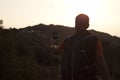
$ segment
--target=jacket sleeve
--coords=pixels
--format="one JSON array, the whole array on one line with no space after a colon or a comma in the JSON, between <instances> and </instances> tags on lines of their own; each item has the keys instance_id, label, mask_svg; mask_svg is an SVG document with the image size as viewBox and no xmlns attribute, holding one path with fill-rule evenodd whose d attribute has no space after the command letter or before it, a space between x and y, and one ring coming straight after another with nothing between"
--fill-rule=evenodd
<instances>
[{"instance_id":1,"label":"jacket sleeve","mask_svg":"<svg viewBox=\"0 0 120 80\"><path fill-rule=\"evenodd\" d=\"M108 70L107 65L105 61L103 53L103 49L102 44L100 40L97 41L96 54L96 59L98 72L100 75L102 79L103 80L110 80L110 78Z\"/></svg>"},{"instance_id":2,"label":"jacket sleeve","mask_svg":"<svg viewBox=\"0 0 120 80\"><path fill-rule=\"evenodd\" d=\"M62 41L58 46L59 49L63 50L64 48L64 41Z\"/></svg>"}]
</instances>

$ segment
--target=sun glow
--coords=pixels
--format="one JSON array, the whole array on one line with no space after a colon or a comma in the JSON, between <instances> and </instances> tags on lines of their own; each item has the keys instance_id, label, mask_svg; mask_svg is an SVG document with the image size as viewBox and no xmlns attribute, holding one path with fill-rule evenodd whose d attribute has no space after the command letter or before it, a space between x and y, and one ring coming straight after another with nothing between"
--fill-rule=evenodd
<instances>
[{"instance_id":1,"label":"sun glow","mask_svg":"<svg viewBox=\"0 0 120 80\"><path fill-rule=\"evenodd\" d=\"M70 2L68 3L70 3L69 7L72 6L72 8L70 12L68 13L72 13L68 15L73 16L73 14L75 19L75 16L81 13L87 14L89 16L90 20L90 29L94 29L98 30L99 29L100 30L101 29L102 31L103 27L100 27L106 22L105 19L105 15L103 11L104 9L103 8L105 7L105 3L103 3L103 0L70 0Z\"/></svg>"},{"instance_id":2,"label":"sun glow","mask_svg":"<svg viewBox=\"0 0 120 80\"><path fill-rule=\"evenodd\" d=\"M73 3L74 5L73 4L76 14L83 13L87 14L90 18L91 23L94 23L94 22L96 23L95 21L97 20L97 21L102 21L103 18L102 17L104 17L104 15L102 14L101 10L103 5L102 3L102 0L75 0L75 1L71 0L71 3ZM101 17L101 16L103 16Z\"/></svg>"}]
</instances>

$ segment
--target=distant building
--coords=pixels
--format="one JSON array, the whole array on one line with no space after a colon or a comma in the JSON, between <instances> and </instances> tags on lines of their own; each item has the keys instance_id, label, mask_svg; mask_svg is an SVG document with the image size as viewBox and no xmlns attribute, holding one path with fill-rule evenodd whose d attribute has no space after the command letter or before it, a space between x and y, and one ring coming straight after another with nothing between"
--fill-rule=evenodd
<instances>
[{"instance_id":1,"label":"distant building","mask_svg":"<svg viewBox=\"0 0 120 80\"><path fill-rule=\"evenodd\" d=\"M0 22L0 28L3 28L3 19L1 19Z\"/></svg>"}]
</instances>

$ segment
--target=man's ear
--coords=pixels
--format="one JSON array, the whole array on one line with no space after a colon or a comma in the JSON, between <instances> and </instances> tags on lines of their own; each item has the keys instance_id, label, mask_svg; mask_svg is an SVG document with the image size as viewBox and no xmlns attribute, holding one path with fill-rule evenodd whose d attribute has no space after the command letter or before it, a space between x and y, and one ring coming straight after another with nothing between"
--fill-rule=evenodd
<instances>
[{"instance_id":1,"label":"man's ear","mask_svg":"<svg viewBox=\"0 0 120 80\"><path fill-rule=\"evenodd\" d=\"M89 24L88 25L87 23L86 28L89 28Z\"/></svg>"}]
</instances>

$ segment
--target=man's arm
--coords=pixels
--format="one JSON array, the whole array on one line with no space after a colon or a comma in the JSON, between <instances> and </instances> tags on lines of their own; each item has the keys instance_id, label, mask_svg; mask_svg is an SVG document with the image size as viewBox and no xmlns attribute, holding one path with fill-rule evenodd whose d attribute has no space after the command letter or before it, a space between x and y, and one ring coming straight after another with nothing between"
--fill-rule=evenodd
<instances>
[{"instance_id":1,"label":"man's arm","mask_svg":"<svg viewBox=\"0 0 120 80\"><path fill-rule=\"evenodd\" d=\"M96 55L97 67L98 71L100 74L103 80L110 80L110 76L108 71L108 67L107 66L104 58L102 45L100 40L98 40L97 44Z\"/></svg>"},{"instance_id":2,"label":"man's arm","mask_svg":"<svg viewBox=\"0 0 120 80\"><path fill-rule=\"evenodd\" d=\"M51 43L50 48L55 51L55 53L59 54L63 53L64 47L64 40L62 41L58 44L57 45L53 43Z\"/></svg>"}]
</instances>

